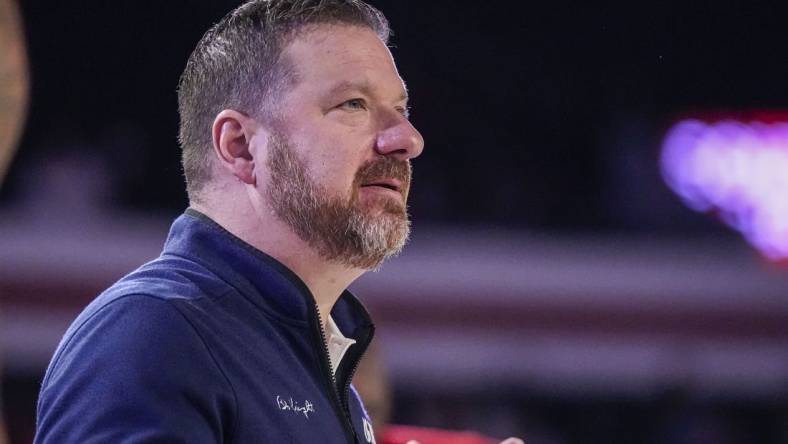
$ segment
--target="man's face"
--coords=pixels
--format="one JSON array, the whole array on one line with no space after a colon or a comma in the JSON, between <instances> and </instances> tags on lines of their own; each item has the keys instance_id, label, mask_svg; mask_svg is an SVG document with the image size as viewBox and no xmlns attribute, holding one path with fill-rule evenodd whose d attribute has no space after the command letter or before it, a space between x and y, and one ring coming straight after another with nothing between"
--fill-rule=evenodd
<instances>
[{"instance_id":1,"label":"man's face","mask_svg":"<svg viewBox=\"0 0 788 444\"><path fill-rule=\"evenodd\" d=\"M299 80L277 103L276 123L267 143L267 171L269 178L265 192L276 215L290 225L296 233L327 259L357 268L374 268L386 258L399 252L410 234L406 204L410 183L410 159L420 155L424 141L406 118L407 98L404 87L388 50L372 30L358 27L320 25L296 38L284 51Z\"/></svg>"}]
</instances>

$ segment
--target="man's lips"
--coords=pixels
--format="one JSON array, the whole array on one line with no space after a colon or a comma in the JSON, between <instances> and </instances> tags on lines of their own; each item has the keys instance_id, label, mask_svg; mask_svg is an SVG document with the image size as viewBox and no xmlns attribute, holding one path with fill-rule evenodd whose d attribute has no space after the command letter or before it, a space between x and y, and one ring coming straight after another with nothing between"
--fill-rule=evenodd
<instances>
[{"instance_id":1,"label":"man's lips","mask_svg":"<svg viewBox=\"0 0 788 444\"><path fill-rule=\"evenodd\" d=\"M391 190L397 192L402 192L403 187L401 181L397 179L391 178L385 178L383 179L378 179L365 183L360 186L365 187L379 187Z\"/></svg>"}]
</instances>

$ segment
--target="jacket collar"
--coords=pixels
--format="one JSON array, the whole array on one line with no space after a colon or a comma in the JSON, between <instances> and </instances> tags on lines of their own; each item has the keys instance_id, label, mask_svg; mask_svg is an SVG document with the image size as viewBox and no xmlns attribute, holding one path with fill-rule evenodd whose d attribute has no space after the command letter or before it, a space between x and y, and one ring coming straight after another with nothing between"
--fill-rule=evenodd
<instances>
[{"instance_id":1,"label":"jacket collar","mask_svg":"<svg viewBox=\"0 0 788 444\"><path fill-rule=\"evenodd\" d=\"M232 234L207 216L189 207L173 224L164 246L163 255L176 255L196 262L214 273L229 285L235 287L241 294L270 315L290 324L307 327L311 312L316 306L314 297L303 281L293 272L280 262ZM365 307L346 289L332 309L331 315L344 335L354 338L358 329L372 325Z\"/></svg>"}]
</instances>

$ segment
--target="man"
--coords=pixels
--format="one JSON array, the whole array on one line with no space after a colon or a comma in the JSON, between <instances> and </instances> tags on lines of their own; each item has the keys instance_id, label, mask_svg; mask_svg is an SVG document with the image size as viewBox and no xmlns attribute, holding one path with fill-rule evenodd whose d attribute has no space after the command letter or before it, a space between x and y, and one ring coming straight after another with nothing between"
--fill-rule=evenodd
<instances>
[{"instance_id":1,"label":"man","mask_svg":"<svg viewBox=\"0 0 788 444\"><path fill-rule=\"evenodd\" d=\"M46 372L38 405L37 443L145 442L188 443L332 443L375 442L371 423L350 383L358 361L373 337L374 328L363 306L345 289L354 279L401 250L410 232L406 204L410 183L410 160L421 153L424 140L408 120L407 92L387 48L388 24L380 12L358 0L254 0L240 6L207 32L190 57L179 86L180 136L190 209L174 222L161 256L120 280L91 303L67 331Z\"/></svg>"}]
</instances>

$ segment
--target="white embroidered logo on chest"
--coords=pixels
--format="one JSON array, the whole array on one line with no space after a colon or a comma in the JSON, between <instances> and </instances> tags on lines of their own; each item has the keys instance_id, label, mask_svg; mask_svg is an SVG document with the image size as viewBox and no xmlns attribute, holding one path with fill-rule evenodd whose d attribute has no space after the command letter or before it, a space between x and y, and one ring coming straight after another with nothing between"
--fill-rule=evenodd
<instances>
[{"instance_id":1,"label":"white embroidered logo on chest","mask_svg":"<svg viewBox=\"0 0 788 444\"><path fill-rule=\"evenodd\" d=\"M303 414L305 418L309 419L309 414L315 412L313 403L306 399L303 404L296 401L294 401L292 397L286 398L277 395L276 400L278 408L283 411L290 411L294 413L299 415Z\"/></svg>"}]
</instances>

